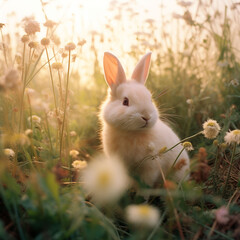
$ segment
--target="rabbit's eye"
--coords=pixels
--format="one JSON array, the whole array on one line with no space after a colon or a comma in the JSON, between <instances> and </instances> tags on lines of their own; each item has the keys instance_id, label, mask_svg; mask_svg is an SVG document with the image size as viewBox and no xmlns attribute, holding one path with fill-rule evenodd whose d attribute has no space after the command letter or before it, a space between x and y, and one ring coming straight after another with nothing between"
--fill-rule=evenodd
<instances>
[{"instance_id":1,"label":"rabbit's eye","mask_svg":"<svg viewBox=\"0 0 240 240\"><path fill-rule=\"evenodd\" d=\"M129 100L126 96L123 101L123 105L128 106L129 106Z\"/></svg>"}]
</instances>

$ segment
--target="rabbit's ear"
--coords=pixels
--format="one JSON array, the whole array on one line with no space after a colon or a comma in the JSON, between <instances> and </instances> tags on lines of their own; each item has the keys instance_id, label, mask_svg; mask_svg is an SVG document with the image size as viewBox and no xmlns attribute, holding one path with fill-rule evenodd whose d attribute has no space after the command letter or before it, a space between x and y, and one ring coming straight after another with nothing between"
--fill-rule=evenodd
<instances>
[{"instance_id":1,"label":"rabbit's ear","mask_svg":"<svg viewBox=\"0 0 240 240\"><path fill-rule=\"evenodd\" d=\"M146 54L145 54L140 61L139 61L134 70L131 79L134 80L135 80L143 84L145 84L146 80L148 76L150 65L151 56L151 52L150 52Z\"/></svg>"},{"instance_id":2,"label":"rabbit's ear","mask_svg":"<svg viewBox=\"0 0 240 240\"><path fill-rule=\"evenodd\" d=\"M117 57L112 54L108 52L105 52L104 54L103 61L103 65L104 69L105 79L112 91L113 90L115 89L117 85L126 81L126 78L125 73L121 64Z\"/></svg>"}]
</instances>

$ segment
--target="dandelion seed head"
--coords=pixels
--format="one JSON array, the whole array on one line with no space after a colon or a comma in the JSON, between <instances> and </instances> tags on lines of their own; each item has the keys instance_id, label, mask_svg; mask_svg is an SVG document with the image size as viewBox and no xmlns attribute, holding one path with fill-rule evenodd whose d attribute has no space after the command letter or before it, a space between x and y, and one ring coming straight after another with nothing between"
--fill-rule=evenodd
<instances>
[{"instance_id":1,"label":"dandelion seed head","mask_svg":"<svg viewBox=\"0 0 240 240\"><path fill-rule=\"evenodd\" d=\"M129 205L126 209L126 218L129 223L138 227L148 228L152 228L158 223L160 214L159 213L158 209L152 206L142 204L144 205Z\"/></svg>"},{"instance_id":2,"label":"dandelion seed head","mask_svg":"<svg viewBox=\"0 0 240 240\"><path fill-rule=\"evenodd\" d=\"M238 129L235 130L227 132L224 138L224 139L226 143L226 144L230 145L236 143L236 144L240 144L240 130Z\"/></svg>"},{"instance_id":3,"label":"dandelion seed head","mask_svg":"<svg viewBox=\"0 0 240 240\"><path fill-rule=\"evenodd\" d=\"M86 168L87 166L87 162L86 161L76 160L72 163L73 168L77 169L75 170L80 170Z\"/></svg>"},{"instance_id":4,"label":"dandelion seed head","mask_svg":"<svg viewBox=\"0 0 240 240\"><path fill-rule=\"evenodd\" d=\"M76 47L76 46L73 42L69 42L65 47L66 52L67 51L71 51L75 49Z\"/></svg>"},{"instance_id":5,"label":"dandelion seed head","mask_svg":"<svg viewBox=\"0 0 240 240\"><path fill-rule=\"evenodd\" d=\"M203 133L205 137L209 139L213 139L216 138L216 137L219 133L220 129L221 129L219 125L215 120L210 119L208 120L207 121L203 123Z\"/></svg>"},{"instance_id":6,"label":"dandelion seed head","mask_svg":"<svg viewBox=\"0 0 240 240\"><path fill-rule=\"evenodd\" d=\"M35 32L40 32L40 24L36 21L32 19L27 19L29 20L25 20L25 24L24 28L25 32L29 35L37 33Z\"/></svg>"},{"instance_id":7,"label":"dandelion seed head","mask_svg":"<svg viewBox=\"0 0 240 240\"><path fill-rule=\"evenodd\" d=\"M183 148L187 150L187 151L191 151L194 150L194 149L191 142L183 142L182 144Z\"/></svg>"}]
</instances>

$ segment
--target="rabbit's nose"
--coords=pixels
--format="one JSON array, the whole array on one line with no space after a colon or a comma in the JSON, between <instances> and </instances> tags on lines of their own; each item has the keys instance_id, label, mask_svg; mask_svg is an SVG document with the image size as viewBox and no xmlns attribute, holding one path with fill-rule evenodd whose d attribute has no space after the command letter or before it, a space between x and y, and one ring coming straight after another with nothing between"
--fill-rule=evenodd
<instances>
[{"instance_id":1,"label":"rabbit's nose","mask_svg":"<svg viewBox=\"0 0 240 240\"><path fill-rule=\"evenodd\" d=\"M142 119L146 121L147 123L150 118L144 117L142 115Z\"/></svg>"}]
</instances>

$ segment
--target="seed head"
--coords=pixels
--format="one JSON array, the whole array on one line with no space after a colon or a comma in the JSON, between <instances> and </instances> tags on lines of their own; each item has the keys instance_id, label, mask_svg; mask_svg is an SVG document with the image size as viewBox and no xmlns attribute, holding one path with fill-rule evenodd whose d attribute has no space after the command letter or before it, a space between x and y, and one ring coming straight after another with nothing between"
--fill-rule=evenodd
<instances>
[{"instance_id":1,"label":"seed head","mask_svg":"<svg viewBox=\"0 0 240 240\"><path fill-rule=\"evenodd\" d=\"M75 49L76 47L76 46L73 42L69 42L65 47L66 52L67 51L71 51Z\"/></svg>"},{"instance_id":2,"label":"seed head","mask_svg":"<svg viewBox=\"0 0 240 240\"><path fill-rule=\"evenodd\" d=\"M55 22L51 20L47 20L44 24L45 27L52 28L56 25L56 22Z\"/></svg>"},{"instance_id":3,"label":"seed head","mask_svg":"<svg viewBox=\"0 0 240 240\"><path fill-rule=\"evenodd\" d=\"M63 67L62 63L58 62L54 62L52 65L53 70L54 69L59 70L63 69Z\"/></svg>"},{"instance_id":4,"label":"seed head","mask_svg":"<svg viewBox=\"0 0 240 240\"><path fill-rule=\"evenodd\" d=\"M31 48L37 49L37 48L39 45L39 43L35 41L30 41L32 42L29 42L28 46Z\"/></svg>"},{"instance_id":5,"label":"seed head","mask_svg":"<svg viewBox=\"0 0 240 240\"><path fill-rule=\"evenodd\" d=\"M50 44L50 39L48 38L44 38L41 40L41 44L46 47L47 46Z\"/></svg>"},{"instance_id":6,"label":"seed head","mask_svg":"<svg viewBox=\"0 0 240 240\"><path fill-rule=\"evenodd\" d=\"M21 39L22 42L25 43L29 41L29 36L27 35L23 35Z\"/></svg>"},{"instance_id":7,"label":"seed head","mask_svg":"<svg viewBox=\"0 0 240 240\"><path fill-rule=\"evenodd\" d=\"M32 19L29 19L25 21L25 26L24 28L25 32L29 35L37 33L35 32L40 32L40 24L36 21Z\"/></svg>"}]
</instances>

